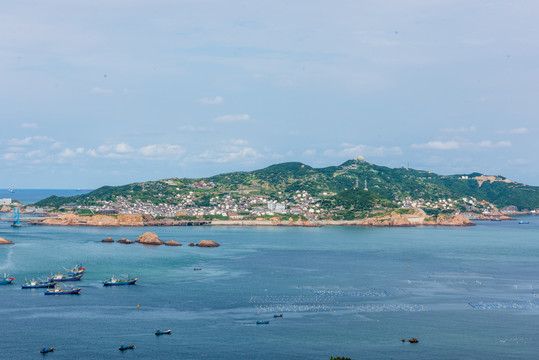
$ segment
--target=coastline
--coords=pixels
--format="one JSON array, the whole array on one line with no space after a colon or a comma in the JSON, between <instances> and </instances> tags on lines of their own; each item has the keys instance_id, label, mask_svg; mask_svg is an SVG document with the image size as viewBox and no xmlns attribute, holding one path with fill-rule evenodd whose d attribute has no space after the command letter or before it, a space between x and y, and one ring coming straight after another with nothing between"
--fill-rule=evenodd
<instances>
[{"instance_id":1,"label":"coastline","mask_svg":"<svg viewBox=\"0 0 539 360\"><path fill-rule=\"evenodd\" d=\"M394 212L381 216L350 220L327 220L305 221L275 220L223 220L175 221L169 219L159 220L145 220L141 214L100 215L84 216L73 214L64 214L39 221L31 222L32 225L69 226L119 227L167 226L283 226L306 227L337 226L391 227L443 226L475 226L473 222L462 215L451 215L441 214L436 217L427 216L423 211L417 210L411 214L401 214Z\"/></svg>"}]
</instances>

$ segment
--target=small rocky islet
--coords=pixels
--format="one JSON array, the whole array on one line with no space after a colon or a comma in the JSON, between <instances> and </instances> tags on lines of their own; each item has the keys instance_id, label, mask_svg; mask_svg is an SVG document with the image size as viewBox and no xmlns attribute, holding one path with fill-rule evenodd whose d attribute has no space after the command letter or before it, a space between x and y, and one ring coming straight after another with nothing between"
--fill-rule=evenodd
<instances>
[{"instance_id":1,"label":"small rocky islet","mask_svg":"<svg viewBox=\"0 0 539 360\"><path fill-rule=\"evenodd\" d=\"M182 246L182 244L174 240L170 240L165 242L159 238L155 232L146 232L138 237L134 242L126 238L122 238L116 241L117 243L128 244L138 243L146 245L155 245L178 246ZM212 240L201 240L198 244L190 243L189 246L210 247L219 247L219 244ZM114 239L112 237L108 237L100 241L106 243L115 243Z\"/></svg>"}]
</instances>

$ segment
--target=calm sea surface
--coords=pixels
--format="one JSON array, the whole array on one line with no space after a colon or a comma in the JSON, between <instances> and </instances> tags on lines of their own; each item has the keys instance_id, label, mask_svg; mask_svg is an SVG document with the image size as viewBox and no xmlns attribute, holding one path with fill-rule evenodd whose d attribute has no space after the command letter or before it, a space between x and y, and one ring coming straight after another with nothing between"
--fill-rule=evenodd
<instances>
[{"instance_id":1,"label":"calm sea surface","mask_svg":"<svg viewBox=\"0 0 539 360\"><path fill-rule=\"evenodd\" d=\"M89 190L61 189L11 189L14 191L10 193L9 189L0 189L0 198L10 198L14 200L17 200L23 204L32 204L38 201L46 198L53 195L60 196L73 196L83 194L89 192L93 190Z\"/></svg>"},{"instance_id":2,"label":"calm sea surface","mask_svg":"<svg viewBox=\"0 0 539 360\"><path fill-rule=\"evenodd\" d=\"M6 222L0 223L0 236L16 243L0 246L0 272L16 277L14 284L0 287L0 346L2 359L33 359L42 357L39 351L43 346L55 346L57 351L45 357L59 359L327 359L331 356L345 356L357 359L534 359L539 355L539 300L535 291L539 288L539 218L527 217L531 224L521 225L516 222L479 222L478 226L466 228L365 228L343 227L304 228L272 227L196 227L104 228L25 226L15 230ZM75 284L82 287L81 295L45 296L42 289L24 290L19 287L25 278L45 277L81 262L87 269L83 280ZM185 246L179 247L109 244L99 242L106 237L134 239L145 231L155 231L162 240L177 240ZM139 277L138 285L108 288L101 281L113 275ZM185 245L209 238L221 244L220 248L198 248ZM172 335L154 336L155 329L172 329ZM119 352L119 344L135 344L137 349ZM402 343L401 339L419 338L419 344ZM269 320L269 325L256 325L256 320ZM283 318L273 318L276 313L283 313Z\"/></svg>"}]
</instances>

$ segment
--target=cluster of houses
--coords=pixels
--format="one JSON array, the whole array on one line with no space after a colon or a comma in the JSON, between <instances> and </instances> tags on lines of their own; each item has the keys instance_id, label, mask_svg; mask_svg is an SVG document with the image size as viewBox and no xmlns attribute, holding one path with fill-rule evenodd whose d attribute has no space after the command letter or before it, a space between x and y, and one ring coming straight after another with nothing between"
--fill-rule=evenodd
<instances>
[{"instance_id":1,"label":"cluster of houses","mask_svg":"<svg viewBox=\"0 0 539 360\"><path fill-rule=\"evenodd\" d=\"M302 216L308 219L315 219L325 212L320 205L320 199L312 196L306 192L299 190L288 200L277 201L266 195L244 195L240 196L231 194L215 195L209 199L209 203L203 206L197 205L198 197L194 191L190 191L184 194L176 194L173 201L156 204L150 201L143 201L139 199L134 199L130 196L118 196L112 201L101 201L99 206L83 206L93 213L106 214L142 214L154 216L171 218L178 217L193 217L214 216L232 219L254 218L267 216L288 215ZM73 210L84 207L74 205Z\"/></svg>"}]
</instances>

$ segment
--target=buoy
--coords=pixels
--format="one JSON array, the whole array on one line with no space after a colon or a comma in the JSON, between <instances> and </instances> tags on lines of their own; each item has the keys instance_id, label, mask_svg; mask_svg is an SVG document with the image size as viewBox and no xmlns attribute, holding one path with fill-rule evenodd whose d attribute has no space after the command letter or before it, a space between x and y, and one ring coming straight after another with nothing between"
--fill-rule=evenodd
<instances>
[{"instance_id":1,"label":"buoy","mask_svg":"<svg viewBox=\"0 0 539 360\"><path fill-rule=\"evenodd\" d=\"M140 306L141 305L137 304L137 308L140 308Z\"/></svg>"},{"instance_id":2,"label":"buoy","mask_svg":"<svg viewBox=\"0 0 539 360\"><path fill-rule=\"evenodd\" d=\"M404 343L406 341L403 337L402 342Z\"/></svg>"},{"instance_id":3,"label":"buoy","mask_svg":"<svg viewBox=\"0 0 539 360\"><path fill-rule=\"evenodd\" d=\"M410 266L411 265L407 265L408 269Z\"/></svg>"}]
</instances>

